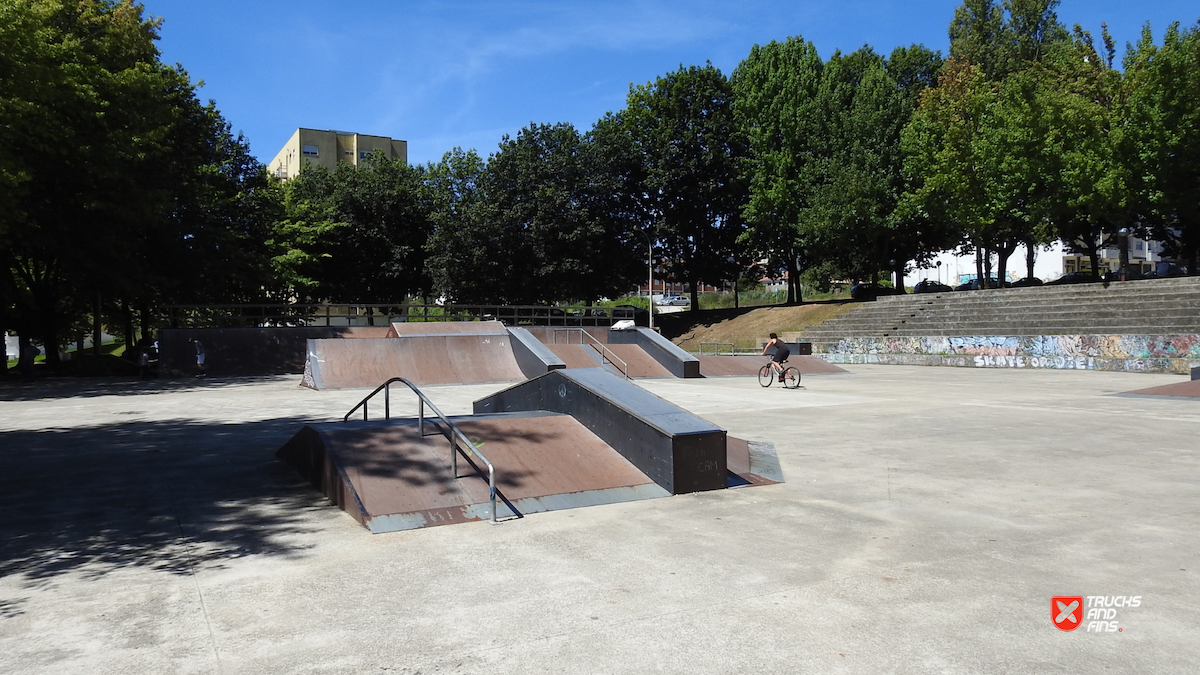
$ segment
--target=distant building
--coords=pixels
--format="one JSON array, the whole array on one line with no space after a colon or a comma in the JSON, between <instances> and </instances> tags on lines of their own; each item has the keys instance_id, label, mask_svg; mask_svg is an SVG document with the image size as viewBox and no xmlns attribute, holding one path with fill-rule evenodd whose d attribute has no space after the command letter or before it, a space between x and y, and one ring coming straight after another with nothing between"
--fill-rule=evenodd
<instances>
[{"instance_id":1,"label":"distant building","mask_svg":"<svg viewBox=\"0 0 1200 675\"><path fill-rule=\"evenodd\" d=\"M358 167L374 150L379 150L388 158L407 162L407 142L403 140L394 140L388 137L358 134L351 132L299 128L268 165L268 170L277 177L285 180L296 176L307 166L320 166L331 170L335 169L339 160Z\"/></svg>"}]
</instances>

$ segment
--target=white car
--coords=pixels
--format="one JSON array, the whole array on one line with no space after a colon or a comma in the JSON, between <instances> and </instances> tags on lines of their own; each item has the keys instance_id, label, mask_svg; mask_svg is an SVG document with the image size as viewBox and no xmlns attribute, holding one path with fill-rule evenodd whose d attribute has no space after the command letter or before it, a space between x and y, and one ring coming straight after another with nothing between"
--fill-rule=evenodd
<instances>
[{"instance_id":1,"label":"white car","mask_svg":"<svg viewBox=\"0 0 1200 675\"><path fill-rule=\"evenodd\" d=\"M666 296L659 300L657 304L661 305L682 306L686 306L690 305L690 299L686 296Z\"/></svg>"}]
</instances>

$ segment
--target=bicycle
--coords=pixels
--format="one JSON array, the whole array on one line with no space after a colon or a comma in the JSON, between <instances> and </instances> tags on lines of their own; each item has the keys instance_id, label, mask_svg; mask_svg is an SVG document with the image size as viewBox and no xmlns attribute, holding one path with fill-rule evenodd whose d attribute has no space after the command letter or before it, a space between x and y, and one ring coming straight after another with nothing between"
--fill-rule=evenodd
<instances>
[{"instance_id":1,"label":"bicycle","mask_svg":"<svg viewBox=\"0 0 1200 675\"><path fill-rule=\"evenodd\" d=\"M797 368L790 366L784 367L788 360L784 359L779 365L782 371L782 383L785 388L795 389L800 386L801 378L800 372ZM772 366L772 363L768 363L761 368L758 373L758 378L759 384L763 387L769 387L775 381L777 376L775 370Z\"/></svg>"}]
</instances>

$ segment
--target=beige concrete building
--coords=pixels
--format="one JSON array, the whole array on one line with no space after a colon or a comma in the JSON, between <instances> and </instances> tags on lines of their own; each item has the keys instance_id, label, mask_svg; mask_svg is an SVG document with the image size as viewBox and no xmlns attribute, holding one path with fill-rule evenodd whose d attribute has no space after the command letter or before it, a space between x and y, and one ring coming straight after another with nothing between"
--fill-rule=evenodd
<instances>
[{"instance_id":1,"label":"beige concrete building","mask_svg":"<svg viewBox=\"0 0 1200 675\"><path fill-rule=\"evenodd\" d=\"M307 166L320 166L331 170L335 169L339 160L357 166L367 158L373 151L378 150L391 159L407 162L407 142L403 140L394 140L388 137L359 134L351 132L299 128L268 165L269 171L278 178L287 179L294 177Z\"/></svg>"}]
</instances>

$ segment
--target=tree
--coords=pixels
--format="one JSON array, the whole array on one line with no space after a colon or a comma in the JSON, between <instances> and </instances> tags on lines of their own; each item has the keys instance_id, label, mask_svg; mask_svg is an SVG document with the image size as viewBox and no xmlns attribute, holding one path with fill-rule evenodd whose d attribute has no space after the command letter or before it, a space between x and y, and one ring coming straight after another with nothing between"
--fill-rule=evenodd
<instances>
[{"instance_id":1,"label":"tree","mask_svg":"<svg viewBox=\"0 0 1200 675\"><path fill-rule=\"evenodd\" d=\"M500 233L494 229L494 221L484 216L483 176L487 165L476 152L455 148L444 154L439 162L428 165L425 171L426 194L430 209L433 228L427 244L426 270L435 292L452 302L495 302L496 283L512 270L508 266L511 258L492 247Z\"/></svg>"},{"instance_id":2,"label":"tree","mask_svg":"<svg viewBox=\"0 0 1200 675\"><path fill-rule=\"evenodd\" d=\"M703 282L718 284L737 278L747 262L740 259L737 240L743 229L741 212L746 193L738 165L745 151L733 117L732 91L727 80L712 64L682 68L645 85L631 87L622 121L647 170L642 197L657 241L661 246L666 271L691 286L693 312L698 309L698 285Z\"/></svg>"},{"instance_id":3,"label":"tree","mask_svg":"<svg viewBox=\"0 0 1200 675\"><path fill-rule=\"evenodd\" d=\"M898 287L902 287L908 261L925 257L946 244L937 222L923 217L918 213L898 208L906 187L900 134L911 116L921 91L931 82L941 57L919 46L896 51L890 64L866 47L847 55L835 54L826 65L819 95L822 122L818 185L813 210L814 237L821 242L822 255L843 277L874 279L882 268L895 272Z\"/></svg>"},{"instance_id":4,"label":"tree","mask_svg":"<svg viewBox=\"0 0 1200 675\"><path fill-rule=\"evenodd\" d=\"M1055 86L1054 73L1046 68L1046 61L1065 48L1068 36L1055 17L1056 0L969 0L959 7L950 29L952 57L937 86L922 99L917 116L906 134L909 171L918 185L907 201L906 211L923 213L963 232L965 250L977 251L977 274L985 286L991 283L991 253L997 254L1000 277L1005 276L1008 257L1023 243L1032 250L1043 238L1053 190L1053 172L1046 170L1054 158L1046 153L1044 140L1049 131L1046 90Z\"/></svg>"},{"instance_id":5,"label":"tree","mask_svg":"<svg viewBox=\"0 0 1200 675\"><path fill-rule=\"evenodd\" d=\"M1124 112L1122 75L1112 67L1113 55L1110 40L1105 31L1106 55L1102 58L1097 52L1088 33L1077 27L1074 40L1052 64L1058 85L1045 91L1047 99L1044 107L1050 120L1050 128L1045 140L1045 148L1055 181L1052 217L1066 249L1090 256L1093 274L1099 274L1099 251L1116 241L1119 229L1132 225L1137 219L1136 178L1131 171L1131 148Z\"/></svg>"},{"instance_id":6,"label":"tree","mask_svg":"<svg viewBox=\"0 0 1200 675\"><path fill-rule=\"evenodd\" d=\"M178 100L194 96L185 72L160 64L154 44L158 23L142 18L142 6L127 2L36 0L3 0L0 4L0 51L4 56L0 129L5 129L0 157L0 178L8 201L0 225L6 233L0 257L18 328L23 335L38 334L52 366L57 364L57 350L64 331L89 311L99 316L102 296L118 286L131 265L141 227L153 215L171 210L170 192L144 182L148 168L169 152L177 128Z\"/></svg>"},{"instance_id":7,"label":"tree","mask_svg":"<svg viewBox=\"0 0 1200 675\"><path fill-rule=\"evenodd\" d=\"M808 175L819 123L816 99L823 65L814 45L795 35L782 43L772 42L764 46L755 45L731 76L735 116L740 132L747 139L748 152L742 163L743 181L749 189L743 214L747 229L738 241L758 257L767 259L766 271L770 273L787 272L789 303L801 301L800 283L800 261L805 258L804 215L811 206L813 186Z\"/></svg>"},{"instance_id":8,"label":"tree","mask_svg":"<svg viewBox=\"0 0 1200 675\"><path fill-rule=\"evenodd\" d=\"M1155 238L1165 243L1167 255L1176 255L1186 260L1189 269L1195 274L1200 253L1200 145L1195 137L1200 127L1200 24L1181 31L1177 23L1167 29L1161 48L1155 46L1148 26L1144 31L1140 41L1125 57L1124 70L1128 77L1128 114L1130 141L1135 149L1133 160L1137 172L1149 179L1140 188L1148 207Z\"/></svg>"},{"instance_id":9,"label":"tree","mask_svg":"<svg viewBox=\"0 0 1200 675\"><path fill-rule=\"evenodd\" d=\"M422 169L374 153L360 167L341 162L332 173L320 167L310 168L288 183L287 216L276 229L286 252L277 262L290 264L290 276L310 298L345 303L390 302L401 304L411 294L428 294L431 284L425 265L427 244L433 226Z\"/></svg>"}]
</instances>

